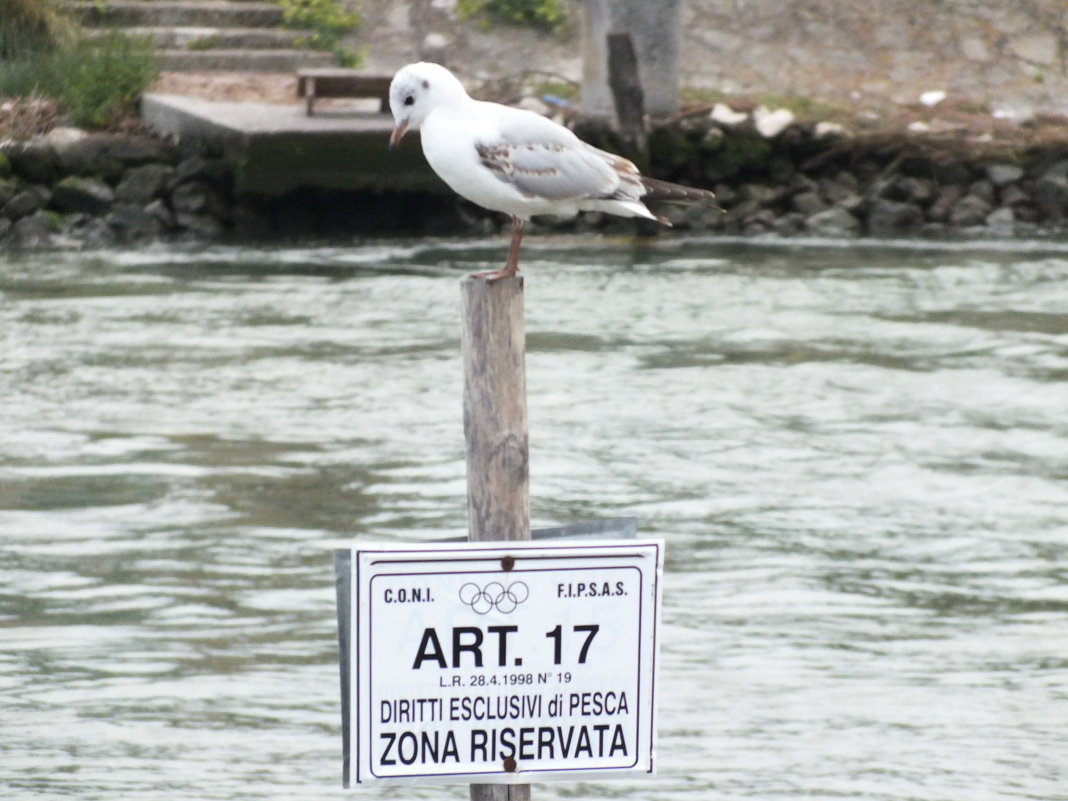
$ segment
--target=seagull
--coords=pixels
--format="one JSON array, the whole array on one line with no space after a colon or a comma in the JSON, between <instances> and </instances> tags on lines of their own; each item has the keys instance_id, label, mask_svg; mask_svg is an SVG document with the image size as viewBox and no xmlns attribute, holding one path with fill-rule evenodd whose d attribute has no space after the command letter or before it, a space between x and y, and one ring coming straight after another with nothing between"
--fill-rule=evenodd
<instances>
[{"instance_id":1,"label":"seagull","mask_svg":"<svg viewBox=\"0 0 1068 801\"><path fill-rule=\"evenodd\" d=\"M517 275L524 224L534 215L572 216L584 210L651 219L670 226L667 220L652 213L641 200L647 196L686 202L714 201L714 193L644 177L630 160L583 143L571 130L534 112L471 98L459 80L446 68L436 63L422 62L407 65L397 72L390 85L390 107L396 124L389 141L391 151L409 130L420 130L423 152L432 169L458 194L480 206L512 216L511 244L504 269L476 274L490 281Z\"/></svg>"}]
</instances>

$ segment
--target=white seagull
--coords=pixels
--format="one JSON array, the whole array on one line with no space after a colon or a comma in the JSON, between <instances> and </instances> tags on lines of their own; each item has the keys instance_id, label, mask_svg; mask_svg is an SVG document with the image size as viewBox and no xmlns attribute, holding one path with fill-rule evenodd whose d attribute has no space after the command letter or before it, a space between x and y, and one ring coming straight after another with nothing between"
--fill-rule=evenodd
<instances>
[{"instance_id":1,"label":"white seagull","mask_svg":"<svg viewBox=\"0 0 1068 801\"><path fill-rule=\"evenodd\" d=\"M534 112L471 98L457 78L443 66L422 61L404 67L392 78L389 101L396 125L389 142L392 150L408 130L420 130L423 151L430 166L459 195L487 209L503 212L512 216L512 241L504 269L478 275L491 280L516 275L524 223L534 215L547 214L570 216L584 210L651 219L671 225L647 209L641 198L649 196L678 201L713 201L713 193L643 177L631 161L586 144L568 129Z\"/></svg>"}]
</instances>

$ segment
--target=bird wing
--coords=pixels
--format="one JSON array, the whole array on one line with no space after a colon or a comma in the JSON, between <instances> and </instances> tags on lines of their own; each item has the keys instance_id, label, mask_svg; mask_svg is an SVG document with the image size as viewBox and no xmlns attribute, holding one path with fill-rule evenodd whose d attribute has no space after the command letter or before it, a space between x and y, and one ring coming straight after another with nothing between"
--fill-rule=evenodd
<instances>
[{"instance_id":1,"label":"bird wing","mask_svg":"<svg viewBox=\"0 0 1068 801\"><path fill-rule=\"evenodd\" d=\"M484 137L475 144L481 163L500 180L511 185L528 197L552 200L583 199L615 199L622 183L620 170L628 167L637 177L637 169L630 162L592 147L581 141L569 130L535 113L502 106L494 106L491 113L496 123L494 135ZM626 199L636 199L640 194L627 194Z\"/></svg>"}]
</instances>

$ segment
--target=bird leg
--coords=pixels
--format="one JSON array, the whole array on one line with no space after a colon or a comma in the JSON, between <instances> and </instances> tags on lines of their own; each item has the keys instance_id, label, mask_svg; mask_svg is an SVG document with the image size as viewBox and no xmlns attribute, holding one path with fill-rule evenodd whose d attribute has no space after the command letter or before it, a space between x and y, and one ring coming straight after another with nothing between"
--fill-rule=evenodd
<instances>
[{"instance_id":1,"label":"bird leg","mask_svg":"<svg viewBox=\"0 0 1068 801\"><path fill-rule=\"evenodd\" d=\"M521 242L524 228L524 221L517 217L513 216L512 221L512 239L505 267L505 274L509 276L515 276L519 271L518 262Z\"/></svg>"},{"instance_id":2,"label":"bird leg","mask_svg":"<svg viewBox=\"0 0 1068 801\"><path fill-rule=\"evenodd\" d=\"M512 222L512 238L506 263L502 269L478 273L471 276L475 278L481 278L488 281L494 281L504 278L517 276L519 270L518 261L524 226L524 221L513 215Z\"/></svg>"}]
</instances>

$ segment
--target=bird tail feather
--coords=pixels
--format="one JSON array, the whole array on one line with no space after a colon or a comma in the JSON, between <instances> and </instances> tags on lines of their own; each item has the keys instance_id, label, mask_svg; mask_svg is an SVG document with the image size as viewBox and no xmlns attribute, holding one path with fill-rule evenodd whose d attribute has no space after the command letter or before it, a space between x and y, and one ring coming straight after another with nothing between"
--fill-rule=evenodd
<instances>
[{"instance_id":1,"label":"bird tail feather","mask_svg":"<svg viewBox=\"0 0 1068 801\"><path fill-rule=\"evenodd\" d=\"M641 176L640 180L645 190L644 197L659 200L688 203L716 203L716 195L711 191L684 186L661 180Z\"/></svg>"}]
</instances>

